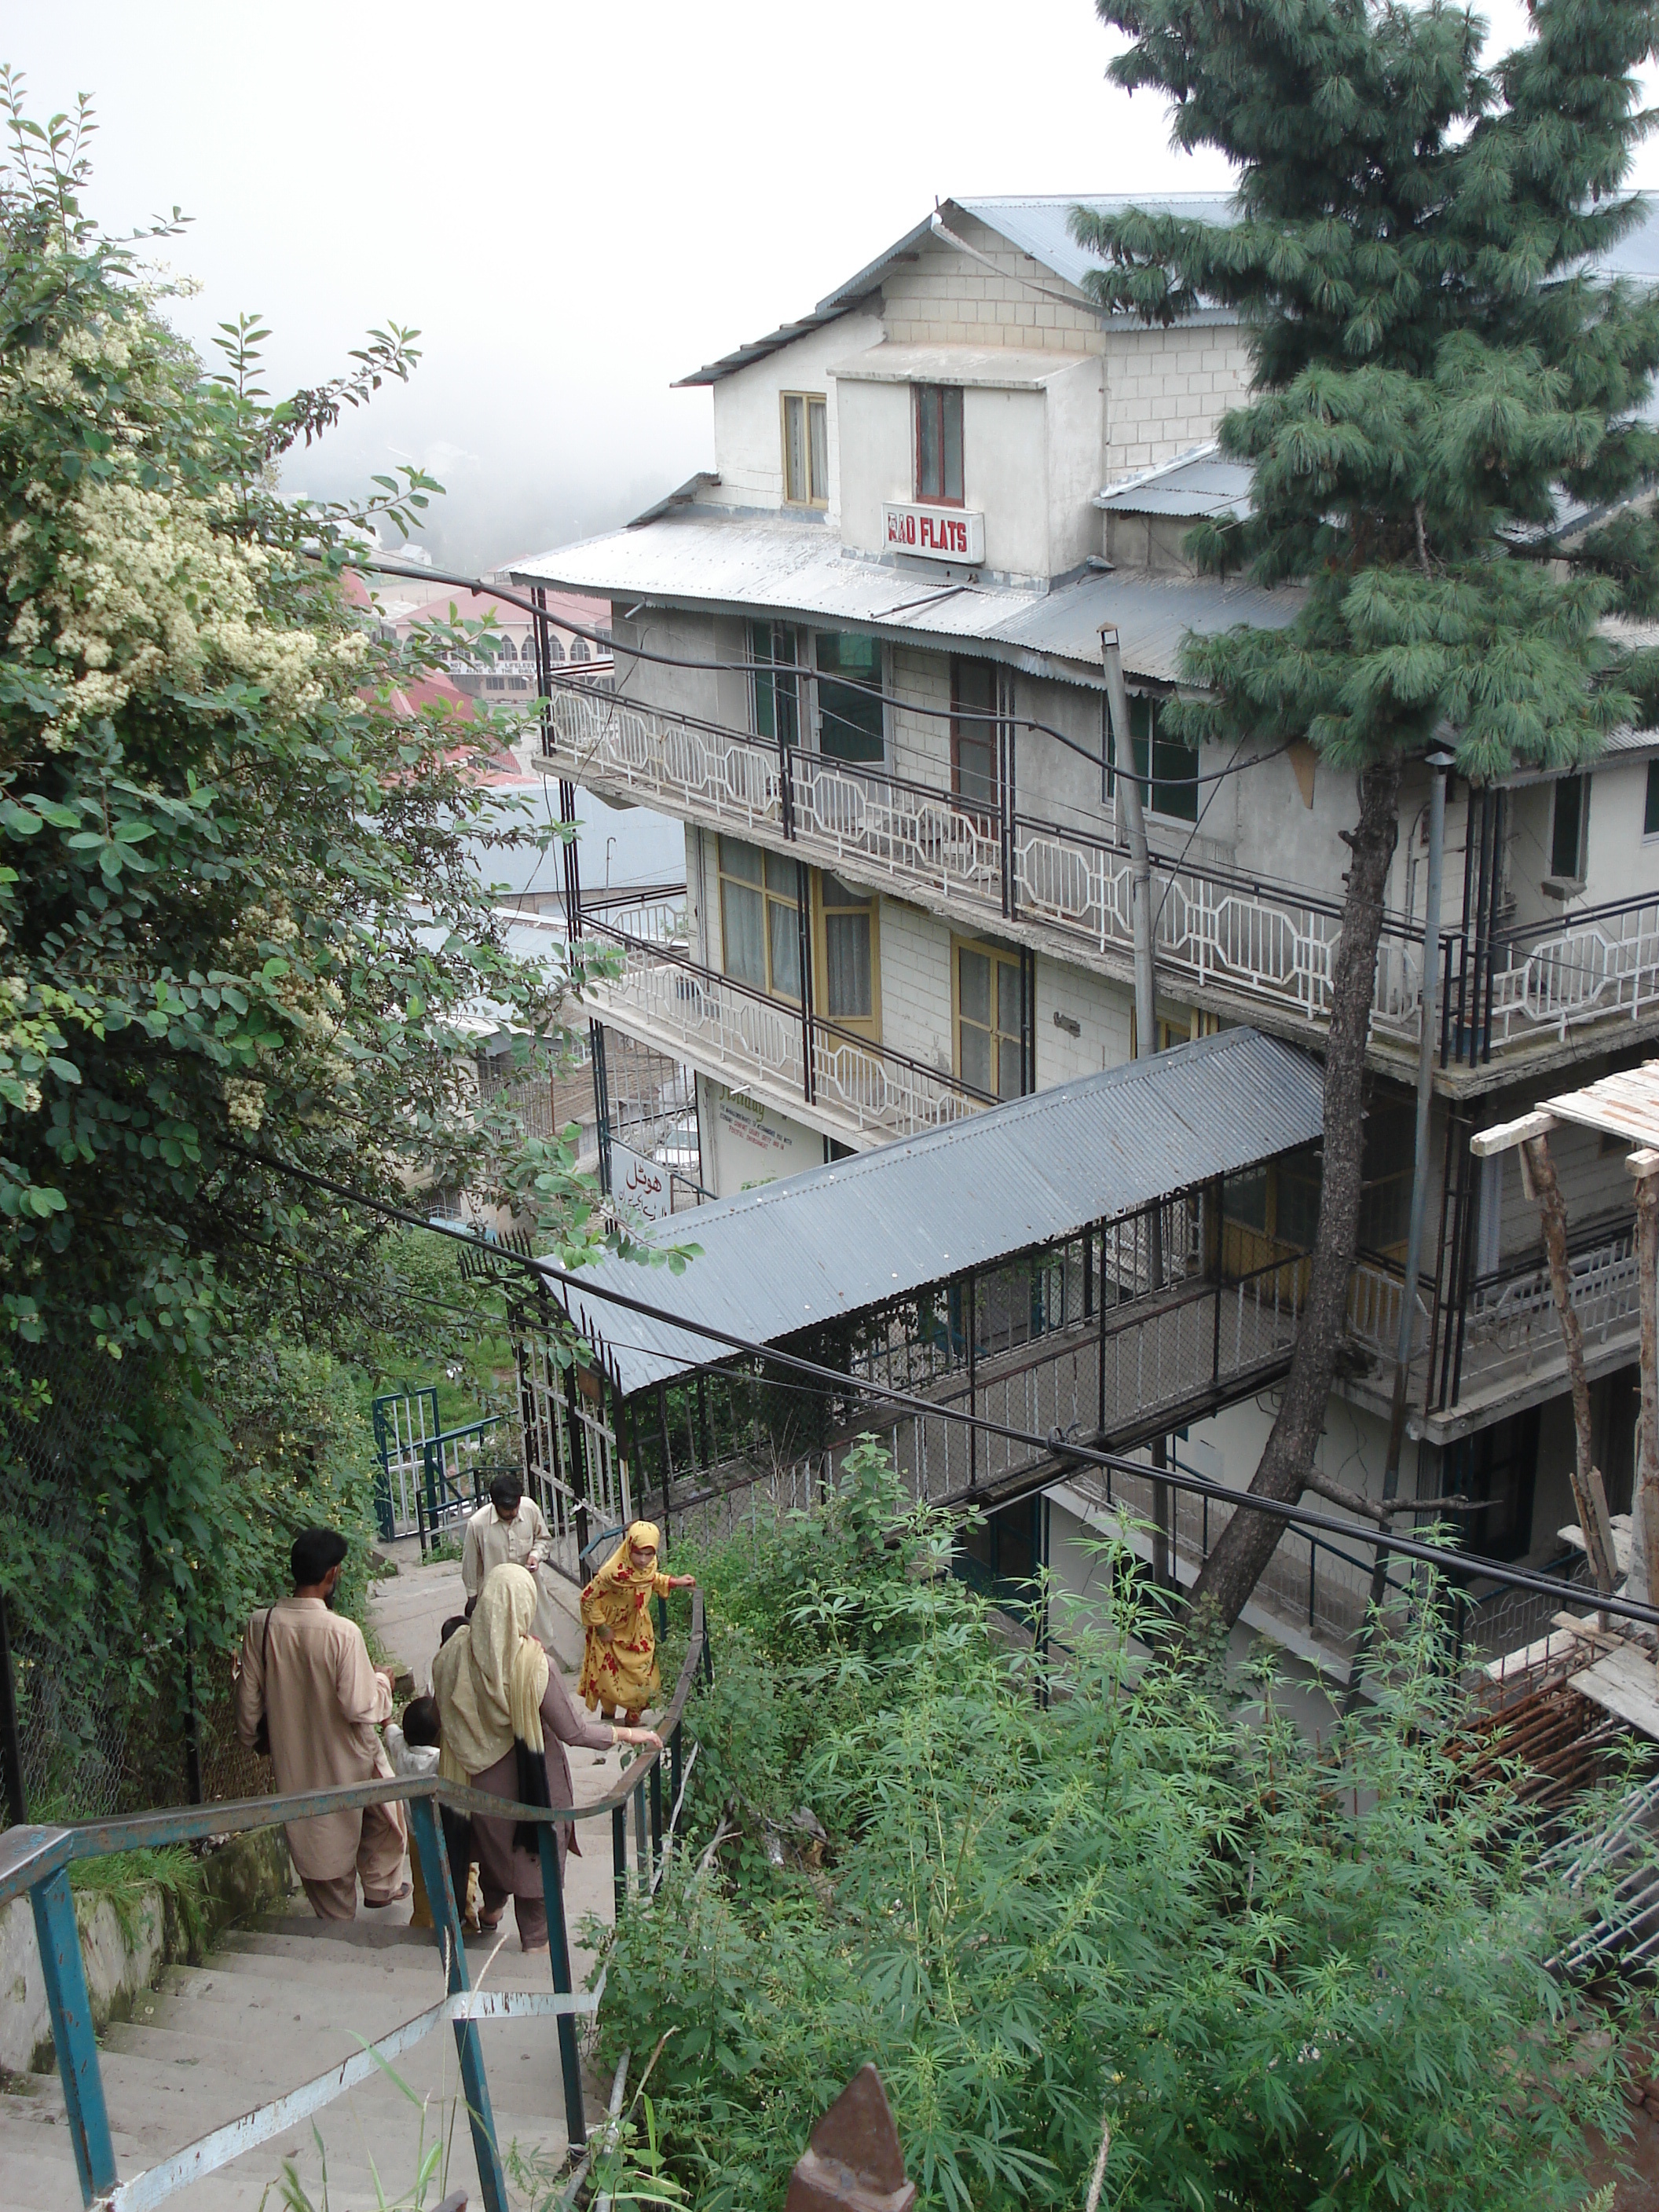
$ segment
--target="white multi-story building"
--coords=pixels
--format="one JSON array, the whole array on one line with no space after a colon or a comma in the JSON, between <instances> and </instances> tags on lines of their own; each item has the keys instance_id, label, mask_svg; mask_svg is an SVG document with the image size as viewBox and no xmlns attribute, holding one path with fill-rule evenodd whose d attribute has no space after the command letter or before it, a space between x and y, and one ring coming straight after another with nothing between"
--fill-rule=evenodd
<instances>
[{"instance_id":1,"label":"white multi-story building","mask_svg":"<svg viewBox=\"0 0 1659 2212\"><path fill-rule=\"evenodd\" d=\"M714 465L622 532L520 565L518 580L610 600L617 659L612 693L554 686L545 770L607 800L665 811L686 825L684 908L617 937L621 971L595 997L619 1058L642 1046L689 1072L673 1095L676 1144L695 1143L702 1185L720 1196L1127 1059L1134 1049L1128 878L1103 673L1102 631L1115 631L1129 691L1135 767L1150 782L1160 1046L1240 1023L1321 1050L1355 791L1304 745L1188 750L1163 727L1186 633L1290 620L1297 595L1194 574L1182 550L1193 520L1248 501L1249 480L1208 441L1249 377L1244 336L1220 309L1164 331L1103 314L1088 299L1063 200L950 201L805 315L684 379L713 394ZM1571 1446L1563 1369L1532 1209L1500 1161L1472 1163L1468 1136L1575 1077L1650 1052L1659 1024L1659 732L1621 736L1590 774L1451 787L1442 928L1446 956L1435 1082L1433 1181L1403 1493L1481 1498L1475 1548L1536 1561L1558 1554ZM1379 1478L1413 1164L1412 1097L1421 1004L1428 771L1407 774L1376 983L1361 1259L1351 1300L1353 1345L1322 1447L1328 1473L1358 1487ZM1636 1326L1629 1191L1620 1157L1567 1135L1557 1140L1613 1508L1628 1500ZM1320 1171L1316 1157L1246 1178L1227 1198L1235 1248L1280 1264L1311 1236ZM1272 1416L1252 1403L1191 1430L1176 1449L1205 1474L1248 1482ZM1364 1574L1336 1566L1310 1614L1316 1643L1352 1618ZM1638 274L1658 267L1643 233L1622 256ZM1181 1522L1182 1571L1203 1546Z\"/></svg>"}]
</instances>

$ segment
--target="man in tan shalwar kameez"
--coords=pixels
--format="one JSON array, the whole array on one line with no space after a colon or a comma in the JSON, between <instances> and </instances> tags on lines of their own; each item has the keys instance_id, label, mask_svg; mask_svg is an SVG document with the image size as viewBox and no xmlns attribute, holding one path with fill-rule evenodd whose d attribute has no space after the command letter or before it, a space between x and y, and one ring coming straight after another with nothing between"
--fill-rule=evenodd
<instances>
[{"instance_id":1,"label":"man in tan shalwar kameez","mask_svg":"<svg viewBox=\"0 0 1659 2212\"><path fill-rule=\"evenodd\" d=\"M335 1530L307 1529L295 1540L291 1555L295 1594L252 1615L244 1641L236 1686L236 1727L243 1744L254 1747L262 1714L267 1722L276 1791L286 1794L392 1777L392 1769L375 1730L392 1716L392 1677L373 1668L361 1629L331 1609L347 1544ZM409 1893L400 1876L408 1835L403 1807L394 1803L331 1814L286 1825L290 1854L314 1911L322 1918L351 1920L357 1912L357 1876L362 1875L365 1905L381 1905Z\"/></svg>"},{"instance_id":2,"label":"man in tan shalwar kameez","mask_svg":"<svg viewBox=\"0 0 1659 2212\"><path fill-rule=\"evenodd\" d=\"M538 1606L530 1632L546 1650L553 1650L559 1624L554 1601L544 1578L544 1566L551 1542L545 1519L534 1501L525 1497L517 1474L505 1472L490 1484L490 1502L470 1516L465 1534L461 1569L462 1584L469 1599L477 1599L489 1574L498 1565L513 1565L528 1568L537 1585Z\"/></svg>"}]
</instances>

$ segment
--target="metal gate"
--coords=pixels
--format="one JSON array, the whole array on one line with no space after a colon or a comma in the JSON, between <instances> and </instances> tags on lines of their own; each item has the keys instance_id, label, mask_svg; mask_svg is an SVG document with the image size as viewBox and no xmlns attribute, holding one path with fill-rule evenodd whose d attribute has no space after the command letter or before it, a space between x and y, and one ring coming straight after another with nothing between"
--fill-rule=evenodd
<instances>
[{"instance_id":1,"label":"metal gate","mask_svg":"<svg viewBox=\"0 0 1659 2212\"><path fill-rule=\"evenodd\" d=\"M519 1376L525 1489L540 1508L552 1537L552 1563L573 1583L584 1580L580 1554L592 1537L632 1519L631 1492L626 1462L617 1451L615 1431L605 1416L605 1382L590 1370L560 1364L553 1344L541 1330L520 1324L513 1335Z\"/></svg>"},{"instance_id":2,"label":"metal gate","mask_svg":"<svg viewBox=\"0 0 1659 2212\"><path fill-rule=\"evenodd\" d=\"M484 1487L495 1468L484 1462L483 1441L498 1423L494 1415L446 1431L441 1425L435 1387L379 1395L373 1401L373 1421L380 1473L376 1486L376 1519L382 1541L418 1534L422 1551L441 1535L458 1534L467 1516L482 1502Z\"/></svg>"}]
</instances>

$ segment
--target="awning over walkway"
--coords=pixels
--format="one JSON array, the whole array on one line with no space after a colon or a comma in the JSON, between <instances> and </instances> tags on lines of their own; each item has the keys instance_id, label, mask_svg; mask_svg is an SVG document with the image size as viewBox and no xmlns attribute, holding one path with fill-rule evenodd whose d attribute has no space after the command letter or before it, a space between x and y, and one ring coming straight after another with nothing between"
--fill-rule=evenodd
<instances>
[{"instance_id":1,"label":"awning over walkway","mask_svg":"<svg viewBox=\"0 0 1659 2212\"><path fill-rule=\"evenodd\" d=\"M1131 1212L1159 1198L1248 1168L1317 1138L1322 1133L1322 1073L1308 1056L1249 1029L1237 1029L1000 1106L965 1120L686 1213L660 1225L664 1239L699 1244L702 1253L678 1275L611 1258L584 1278L756 1342L772 1343L833 1318L845 1317ZM578 1328L607 1356L625 1395L728 1355L706 1340L574 1290L559 1291Z\"/></svg>"}]
</instances>

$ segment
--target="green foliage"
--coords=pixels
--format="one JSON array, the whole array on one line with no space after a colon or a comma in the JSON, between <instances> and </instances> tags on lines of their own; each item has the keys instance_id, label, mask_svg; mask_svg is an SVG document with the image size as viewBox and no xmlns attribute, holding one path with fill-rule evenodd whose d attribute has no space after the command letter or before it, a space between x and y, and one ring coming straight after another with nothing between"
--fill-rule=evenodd
<instances>
[{"instance_id":1,"label":"green foliage","mask_svg":"<svg viewBox=\"0 0 1659 2212\"><path fill-rule=\"evenodd\" d=\"M74 1894L89 1905L107 1901L129 1942L139 1932L140 1917L156 1893L177 1915L191 1952L199 1950L207 1925L201 1863L194 1853L182 1845L112 1853L105 1856L71 1862L68 1875Z\"/></svg>"},{"instance_id":2,"label":"green foliage","mask_svg":"<svg viewBox=\"0 0 1659 2212\"><path fill-rule=\"evenodd\" d=\"M1109 264L1087 280L1103 305L1169 325L1212 302L1237 307L1250 333L1253 396L1222 418L1223 450L1254 464L1253 514L1197 532L1191 550L1209 567L1246 566L1263 582L1302 579L1307 599L1294 623L1188 642L1187 672L1212 695L1179 710L1189 736L1305 738L1344 767L1408 757L1449 724L1462 773L1483 781L1524 764L1561 769L1597 751L1609 731L1639 711L1631 655L1601 635L1601 617L1652 605L1659 577L1651 523L1625 514L1577 545L1556 528L1560 498L1594 508L1644 495L1659 463L1659 434L1641 417L1659 358L1659 297L1583 274L1584 258L1614 246L1640 219L1640 204L1620 195L1636 146L1652 127L1635 74L1654 51L1656 15L1648 0L1541 0L1528 10L1527 42L1491 70L1482 69L1483 19L1444 5L1358 9L1336 0L1255 0L1223 10L1174 0L1097 0L1103 21L1130 35L1109 71L1120 85L1167 98L1177 146L1219 148L1238 167L1237 222L1226 227L1179 215L1075 213L1074 234Z\"/></svg>"},{"instance_id":3,"label":"green foliage","mask_svg":"<svg viewBox=\"0 0 1659 2212\"><path fill-rule=\"evenodd\" d=\"M942 1569L943 1538L922 1519L873 1509L887 1476L874 1449L831 1511L700 1559L714 1633L714 1686L696 1701L692 1836L652 1903L632 1909L608 1949L600 2060L664 2039L653 2082L671 2170L701 2208L771 2206L820 2112L866 2058L883 2073L923 2204L958 2208L1079 2203L1107 2121L1111 2128L1105 2200L1114 2207L1345 2208L1402 2203L1509 2212L1571 2203L1586 2124L1620 2135L1621 2011L1596 2011L1544 1965L1594 1899L1569 1898L1531 1876L1532 1838L1505 1791L1464 1786L1431 1638L1401 1650L1388 1703L1316 1745L1297 1732L1266 1667L1230 1687L1206 1664L1147 1665L1133 1577L1112 1576L1109 1612L1063 1623L1068 1655L1045 1707L1033 1661L1007 1654L979 1600ZM787 1815L805 1804L829 1833L822 1866Z\"/></svg>"},{"instance_id":4,"label":"green foliage","mask_svg":"<svg viewBox=\"0 0 1659 2212\"><path fill-rule=\"evenodd\" d=\"M395 1205L428 1177L514 1206L544 1246L574 1261L605 1240L596 1192L564 1146L526 1146L507 1106L478 1099L473 1017L486 1007L527 1070L559 1056L568 975L516 958L473 854L557 837L479 774L507 732L431 681L463 636L441 623L401 644L381 626L354 569L381 527L408 530L438 487L408 468L352 503L284 500L274 464L418 362L414 331L377 330L334 380L274 402L262 387L258 317L222 326L219 367L206 370L167 324L167 294L139 256L174 225L114 240L85 208L90 111L33 122L15 75L0 70L0 523L6 544L0 649L0 1398L9 1487L0 1567L35 1689L63 1708L51 1731L67 1757L124 1699L178 1698L183 1649L218 1654L252 1601L281 1589L293 1527L324 1518L366 1537L370 1450L344 1358L379 1374L417 1352L427 1370L501 1328L499 1298L377 1217L283 1170L303 1169Z\"/></svg>"}]
</instances>

